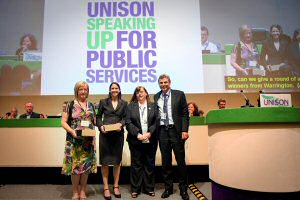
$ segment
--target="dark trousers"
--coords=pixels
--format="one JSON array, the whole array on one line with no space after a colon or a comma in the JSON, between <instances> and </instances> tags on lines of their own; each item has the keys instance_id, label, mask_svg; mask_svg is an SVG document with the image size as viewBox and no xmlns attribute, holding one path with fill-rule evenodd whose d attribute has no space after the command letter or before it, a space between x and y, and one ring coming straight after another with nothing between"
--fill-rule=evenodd
<instances>
[{"instance_id":1,"label":"dark trousers","mask_svg":"<svg viewBox=\"0 0 300 200\"><path fill-rule=\"evenodd\" d=\"M155 161L155 157L154 146L152 143L148 143L144 144L129 144L129 147L131 155L130 181L131 183L131 192L141 193L141 189L143 186L143 192L147 192L146 193L154 191L155 181L154 171L155 165L154 166Z\"/></svg>"},{"instance_id":2,"label":"dark trousers","mask_svg":"<svg viewBox=\"0 0 300 200\"><path fill-rule=\"evenodd\" d=\"M162 172L165 185L165 189L172 189L173 187L172 164L172 150L173 150L177 164L179 174L179 186L180 190L186 190L187 188L187 172L185 160L185 146L184 148L185 141L178 137L178 133L176 131L175 127L170 129L166 129L162 127L160 128L159 139L159 143L162 159Z\"/></svg>"}]
</instances>

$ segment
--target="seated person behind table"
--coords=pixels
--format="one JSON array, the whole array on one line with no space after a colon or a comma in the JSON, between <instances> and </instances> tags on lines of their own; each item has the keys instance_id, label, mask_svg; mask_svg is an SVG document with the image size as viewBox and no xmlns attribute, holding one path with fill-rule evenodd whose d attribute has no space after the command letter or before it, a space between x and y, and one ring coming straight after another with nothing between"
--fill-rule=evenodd
<instances>
[{"instance_id":1,"label":"seated person behind table","mask_svg":"<svg viewBox=\"0 0 300 200\"><path fill-rule=\"evenodd\" d=\"M291 44L289 48L289 63L292 68L292 74L295 76L300 76L300 28L297 28L294 32L293 39Z\"/></svg>"},{"instance_id":2,"label":"seated person behind table","mask_svg":"<svg viewBox=\"0 0 300 200\"><path fill-rule=\"evenodd\" d=\"M242 76L253 75L253 70L255 69L259 69L259 52L257 47L252 40L253 39L252 32L251 28L247 25L242 25L239 29L239 33L240 41L235 46L231 55L231 60L230 62L232 66L236 69L236 75L238 76Z\"/></svg>"},{"instance_id":3,"label":"seated person behind table","mask_svg":"<svg viewBox=\"0 0 300 200\"><path fill-rule=\"evenodd\" d=\"M226 100L224 99L220 99L217 101L218 107L219 109L223 109L226 108Z\"/></svg>"},{"instance_id":4,"label":"seated person behind table","mask_svg":"<svg viewBox=\"0 0 300 200\"><path fill-rule=\"evenodd\" d=\"M30 50L37 50L37 41L34 35L30 34L26 34L22 36L20 40L20 48L17 49L16 54L16 55L21 56L23 56L24 52Z\"/></svg>"},{"instance_id":5,"label":"seated person behind table","mask_svg":"<svg viewBox=\"0 0 300 200\"><path fill-rule=\"evenodd\" d=\"M16 107L12 107L11 110L11 116L10 114L9 119L19 119L20 115L19 116L18 111Z\"/></svg>"},{"instance_id":6,"label":"seated person behind table","mask_svg":"<svg viewBox=\"0 0 300 200\"><path fill-rule=\"evenodd\" d=\"M188 105L188 110L190 118L192 116L199 116L198 105L197 107L196 103L192 102L189 102Z\"/></svg>"},{"instance_id":7,"label":"seated person behind table","mask_svg":"<svg viewBox=\"0 0 300 200\"><path fill-rule=\"evenodd\" d=\"M288 64L288 51L289 41L281 37L283 33L281 26L276 24L277 25L272 25L270 28L270 38L267 40L263 42L262 50L260 58L260 62L264 67L266 69L267 75L279 76L282 75L289 75L290 72L291 74L291 69L289 65Z\"/></svg>"},{"instance_id":8,"label":"seated person behind table","mask_svg":"<svg viewBox=\"0 0 300 200\"><path fill-rule=\"evenodd\" d=\"M62 116L62 113L66 112L66 108L68 103L68 101L64 101L62 105L62 112L57 114L57 116Z\"/></svg>"},{"instance_id":9,"label":"seated person behind table","mask_svg":"<svg viewBox=\"0 0 300 200\"><path fill-rule=\"evenodd\" d=\"M25 109L26 113L22 114L20 117L20 119L25 118L25 119L28 118L26 119L35 118L41 118L41 114L33 112L33 104L31 102L27 102L25 105Z\"/></svg>"},{"instance_id":10,"label":"seated person behind table","mask_svg":"<svg viewBox=\"0 0 300 200\"><path fill-rule=\"evenodd\" d=\"M210 53L218 53L219 51L218 46L213 43L208 40L208 37L209 33L207 27L203 26L201 26L201 49L203 52L208 51Z\"/></svg>"},{"instance_id":11,"label":"seated person behind table","mask_svg":"<svg viewBox=\"0 0 300 200\"><path fill-rule=\"evenodd\" d=\"M11 114L10 112L6 112L5 117L4 115L3 119L10 119L8 118L12 115Z\"/></svg>"}]
</instances>

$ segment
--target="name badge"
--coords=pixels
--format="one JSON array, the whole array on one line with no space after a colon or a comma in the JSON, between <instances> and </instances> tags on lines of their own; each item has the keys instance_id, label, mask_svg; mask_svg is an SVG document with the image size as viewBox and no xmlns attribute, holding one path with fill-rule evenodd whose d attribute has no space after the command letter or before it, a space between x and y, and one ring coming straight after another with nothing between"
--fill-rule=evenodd
<instances>
[{"instance_id":1,"label":"name badge","mask_svg":"<svg viewBox=\"0 0 300 200\"><path fill-rule=\"evenodd\" d=\"M81 126L84 127L88 127L90 123L90 122L86 120L82 120L81 122Z\"/></svg>"},{"instance_id":2,"label":"name badge","mask_svg":"<svg viewBox=\"0 0 300 200\"><path fill-rule=\"evenodd\" d=\"M249 66L252 67L256 67L257 65L257 61L249 61Z\"/></svg>"}]
</instances>

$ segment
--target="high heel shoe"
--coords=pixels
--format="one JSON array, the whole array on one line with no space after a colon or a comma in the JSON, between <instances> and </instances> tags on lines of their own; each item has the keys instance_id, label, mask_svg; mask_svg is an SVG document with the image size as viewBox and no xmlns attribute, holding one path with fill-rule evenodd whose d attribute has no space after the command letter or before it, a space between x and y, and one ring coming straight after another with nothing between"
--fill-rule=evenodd
<instances>
[{"instance_id":1,"label":"high heel shoe","mask_svg":"<svg viewBox=\"0 0 300 200\"><path fill-rule=\"evenodd\" d=\"M111 196L105 196L105 191L110 189L103 189L103 195L105 200L111 200Z\"/></svg>"},{"instance_id":2,"label":"high heel shoe","mask_svg":"<svg viewBox=\"0 0 300 200\"><path fill-rule=\"evenodd\" d=\"M119 186L113 186L113 189L115 198L121 198L121 193L117 194L115 193L115 189L118 189L120 193L120 191Z\"/></svg>"},{"instance_id":3,"label":"high heel shoe","mask_svg":"<svg viewBox=\"0 0 300 200\"><path fill-rule=\"evenodd\" d=\"M155 192L153 191L149 192L146 193L146 194L152 197L156 196L155 195Z\"/></svg>"},{"instance_id":4,"label":"high heel shoe","mask_svg":"<svg viewBox=\"0 0 300 200\"><path fill-rule=\"evenodd\" d=\"M138 193L134 192L132 192L131 195L132 198L137 198L138 197Z\"/></svg>"},{"instance_id":5,"label":"high heel shoe","mask_svg":"<svg viewBox=\"0 0 300 200\"><path fill-rule=\"evenodd\" d=\"M82 196L78 199L81 200L87 200L87 197L86 196Z\"/></svg>"}]
</instances>

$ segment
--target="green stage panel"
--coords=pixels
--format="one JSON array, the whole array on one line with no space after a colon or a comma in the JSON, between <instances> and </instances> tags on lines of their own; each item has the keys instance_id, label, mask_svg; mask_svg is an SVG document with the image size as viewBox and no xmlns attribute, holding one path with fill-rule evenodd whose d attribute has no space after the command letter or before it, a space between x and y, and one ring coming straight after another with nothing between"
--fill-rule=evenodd
<instances>
[{"instance_id":1,"label":"green stage panel","mask_svg":"<svg viewBox=\"0 0 300 200\"><path fill-rule=\"evenodd\" d=\"M0 122L0 127L61 127L61 119L59 118L54 118L52 119L1 119Z\"/></svg>"},{"instance_id":2,"label":"green stage panel","mask_svg":"<svg viewBox=\"0 0 300 200\"><path fill-rule=\"evenodd\" d=\"M206 124L235 123L300 123L300 107L267 107L263 108L255 107L251 107L247 108L235 108L229 109L213 110L209 111L206 117Z\"/></svg>"}]
</instances>

